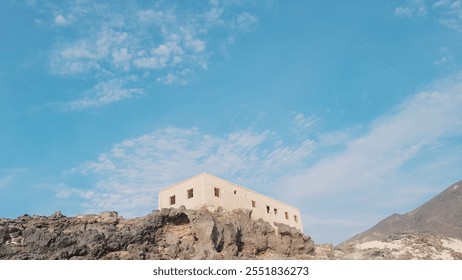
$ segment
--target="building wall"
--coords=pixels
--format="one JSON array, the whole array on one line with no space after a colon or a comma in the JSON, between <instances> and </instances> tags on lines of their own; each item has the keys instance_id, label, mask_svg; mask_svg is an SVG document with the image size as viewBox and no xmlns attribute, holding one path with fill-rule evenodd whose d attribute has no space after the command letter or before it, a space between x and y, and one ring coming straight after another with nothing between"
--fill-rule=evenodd
<instances>
[{"instance_id":1,"label":"building wall","mask_svg":"<svg viewBox=\"0 0 462 280\"><path fill-rule=\"evenodd\" d=\"M252 218L257 219L261 218L273 225L273 222L283 223L303 231L300 212L297 208L268 197L251 190L206 173L202 173L186 180L161 190L158 197L158 203L159 209L172 207L179 208L182 204L188 209L197 209L203 206L221 207L228 211L239 208L252 210ZM188 198L188 190L192 190L192 197ZM175 203L171 204L170 198L175 196Z\"/></svg>"}]
</instances>

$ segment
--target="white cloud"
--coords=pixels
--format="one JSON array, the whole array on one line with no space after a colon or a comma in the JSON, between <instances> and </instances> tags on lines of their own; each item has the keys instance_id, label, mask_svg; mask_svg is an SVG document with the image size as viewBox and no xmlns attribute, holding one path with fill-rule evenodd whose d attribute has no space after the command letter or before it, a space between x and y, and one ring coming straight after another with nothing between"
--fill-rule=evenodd
<instances>
[{"instance_id":1,"label":"white cloud","mask_svg":"<svg viewBox=\"0 0 462 280\"><path fill-rule=\"evenodd\" d=\"M334 156L322 160L291 178L287 178L286 185L291 186L288 190L298 197L311 197L316 194L335 193L382 186L392 174L411 159L424 152L441 139L455 135L459 137L462 133L462 112L460 108L462 104L462 83L453 87L430 92L421 93L414 96L400 106L395 113L381 118L373 124L368 133L350 141L347 145L346 150Z\"/></svg>"},{"instance_id":2,"label":"white cloud","mask_svg":"<svg viewBox=\"0 0 462 280\"><path fill-rule=\"evenodd\" d=\"M394 14L398 16L404 16L409 17L413 16L414 12L414 9L407 7L398 7L394 9Z\"/></svg>"},{"instance_id":3,"label":"white cloud","mask_svg":"<svg viewBox=\"0 0 462 280\"><path fill-rule=\"evenodd\" d=\"M56 25L68 25L72 20L72 30L58 39L50 55L50 70L53 74L70 77L77 79L91 76L97 83L124 78L129 71L140 79L140 87L147 88L153 80L167 85L175 83L187 84L187 79L196 72L207 70L211 58L216 56L215 48L221 48L227 43L231 33L237 37L237 31L251 32L259 21L256 17L240 10L246 5L224 4L212 0L208 5L192 8L188 5L178 5L167 2L152 3L147 7L135 1L128 3L101 3L94 5L88 1L76 1L60 5L51 3L43 6L54 16ZM92 104L98 96L81 98L80 104ZM113 103L126 98L112 98ZM181 75L185 70L189 71L187 75ZM84 93L88 95L91 89ZM61 13L56 15L56 10Z\"/></svg>"},{"instance_id":4,"label":"white cloud","mask_svg":"<svg viewBox=\"0 0 462 280\"><path fill-rule=\"evenodd\" d=\"M449 182L459 174L461 144L462 130L462 82L449 87L447 82L441 82L435 89L414 95L386 115L371 123L367 132L357 136L358 129L328 132L320 135L317 142L307 139L288 145L281 141L277 132L239 131L220 136L204 133L197 129L165 128L136 138L128 139L116 144L107 152L102 154L95 160L84 163L74 170L96 184L83 188L65 188L56 194L65 197L78 196L84 201L82 205L86 212L98 212L108 210L115 210L126 216L143 215L156 207L156 196L159 189L200 172L208 172L299 206L304 214L304 225L307 232L318 240L326 241L328 231L345 232L335 236L337 242L371 226L379 220L407 205L407 212L426 196L436 194L435 188L442 188L441 181L445 177ZM343 150L322 158L323 151L341 142ZM294 120L306 120L304 116L291 113Z\"/></svg>"},{"instance_id":5,"label":"white cloud","mask_svg":"<svg viewBox=\"0 0 462 280\"><path fill-rule=\"evenodd\" d=\"M14 184L17 179L27 170L23 168L6 168L4 169L0 169L0 189L6 189L4 188L14 187Z\"/></svg>"},{"instance_id":6,"label":"white cloud","mask_svg":"<svg viewBox=\"0 0 462 280\"><path fill-rule=\"evenodd\" d=\"M10 186L14 178L14 176L12 175L8 175L0 177L0 189L6 188Z\"/></svg>"},{"instance_id":7,"label":"white cloud","mask_svg":"<svg viewBox=\"0 0 462 280\"><path fill-rule=\"evenodd\" d=\"M319 145L324 146L332 146L337 145L348 142L350 135L347 131L334 131L332 132L328 132L320 134L318 138Z\"/></svg>"},{"instance_id":8,"label":"white cloud","mask_svg":"<svg viewBox=\"0 0 462 280\"><path fill-rule=\"evenodd\" d=\"M112 53L112 57L114 65L122 67L125 70L129 70L130 68L130 63L132 58L132 54L130 54L127 48L122 48L118 50L114 50Z\"/></svg>"},{"instance_id":9,"label":"white cloud","mask_svg":"<svg viewBox=\"0 0 462 280\"><path fill-rule=\"evenodd\" d=\"M461 9L462 5L460 0L456 0L458 1L454 1L450 6L450 9L457 12Z\"/></svg>"},{"instance_id":10,"label":"white cloud","mask_svg":"<svg viewBox=\"0 0 462 280\"><path fill-rule=\"evenodd\" d=\"M438 60L435 61L436 66L437 65L441 65L450 64L454 61L454 58L452 50L446 47L441 47L443 48L440 48L439 52L441 56Z\"/></svg>"},{"instance_id":11,"label":"white cloud","mask_svg":"<svg viewBox=\"0 0 462 280\"><path fill-rule=\"evenodd\" d=\"M395 8L394 13L396 16L412 18L418 16L426 16L431 12L435 18L437 18L439 23L457 32L462 32L462 1L458 0L443 0L435 1L431 6L432 9L429 11L424 1L420 0L408 0L408 5ZM441 62L445 63L444 62L444 57Z\"/></svg>"},{"instance_id":12,"label":"white cloud","mask_svg":"<svg viewBox=\"0 0 462 280\"><path fill-rule=\"evenodd\" d=\"M237 14L236 20L236 24L237 28L241 30L246 32L250 32L254 31L258 22L258 18L250 13L245 12L238 15Z\"/></svg>"},{"instance_id":13,"label":"white cloud","mask_svg":"<svg viewBox=\"0 0 462 280\"><path fill-rule=\"evenodd\" d=\"M222 18L224 12L224 8L220 6L218 1L210 1L211 7L209 11L204 14L204 16L206 20L209 24L216 25L220 25L224 24L224 20Z\"/></svg>"},{"instance_id":14,"label":"white cloud","mask_svg":"<svg viewBox=\"0 0 462 280\"><path fill-rule=\"evenodd\" d=\"M402 6L395 8L394 13L397 16L409 17L420 16L424 16L428 14L427 8L425 3L421 0L408 0L408 6Z\"/></svg>"},{"instance_id":15,"label":"white cloud","mask_svg":"<svg viewBox=\"0 0 462 280\"><path fill-rule=\"evenodd\" d=\"M172 73L168 73L170 74L166 74L168 75L164 77L160 77L156 80L159 81L167 85L171 84L178 80L178 77Z\"/></svg>"},{"instance_id":16,"label":"white cloud","mask_svg":"<svg viewBox=\"0 0 462 280\"><path fill-rule=\"evenodd\" d=\"M432 7L435 12L439 12L438 16L440 23L457 32L462 32L462 2L459 0L455 1L445 0L441 0L434 3Z\"/></svg>"},{"instance_id":17,"label":"white cloud","mask_svg":"<svg viewBox=\"0 0 462 280\"><path fill-rule=\"evenodd\" d=\"M426 200L437 194L450 184L460 179L460 168L462 161L458 155L462 150L462 87L461 78L453 78L437 83L432 90L414 95L405 101L392 112L373 122L367 132L353 138L350 132L327 134L327 138L319 137L317 148L314 154L323 154L323 142L330 142L331 138L343 139L344 149L313 162L301 165L288 176L279 179L279 185L284 186L276 195L301 207L304 216L309 216L303 220L306 231L316 240L333 242L339 242L374 225L378 221L395 212L404 213L413 209ZM344 221L358 220L358 224L347 225ZM318 219L329 219L329 224L321 224Z\"/></svg>"},{"instance_id":18,"label":"white cloud","mask_svg":"<svg viewBox=\"0 0 462 280\"><path fill-rule=\"evenodd\" d=\"M195 52L203 52L205 49L205 42L199 39L194 38L194 37L190 35L185 37L185 45L191 49Z\"/></svg>"},{"instance_id":19,"label":"white cloud","mask_svg":"<svg viewBox=\"0 0 462 280\"><path fill-rule=\"evenodd\" d=\"M102 74L114 68L118 68L120 61L114 60L112 54L123 49L124 43L128 37L128 33L116 31L104 28L104 29L92 36L95 36L91 40L85 39L70 43L63 46L54 51L51 61L51 71L56 74L65 76L86 74L93 71ZM112 66L108 69L106 65L109 63Z\"/></svg>"},{"instance_id":20,"label":"white cloud","mask_svg":"<svg viewBox=\"0 0 462 280\"><path fill-rule=\"evenodd\" d=\"M185 69L180 72L169 73L165 76L159 77L157 79L158 82L161 82L166 85L169 85L174 83L178 83L182 85L187 85L188 81L187 77L193 72L189 69Z\"/></svg>"},{"instance_id":21,"label":"white cloud","mask_svg":"<svg viewBox=\"0 0 462 280\"><path fill-rule=\"evenodd\" d=\"M451 4L452 0L438 0L440 1L436 1L432 6L433 9L438 8L448 6Z\"/></svg>"},{"instance_id":22,"label":"white cloud","mask_svg":"<svg viewBox=\"0 0 462 280\"><path fill-rule=\"evenodd\" d=\"M63 26L67 24L67 22L64 16L63 16L59 14L59 15L56 16L54 20L55 24L61 26Z\"/></svg>"},{"instance_id":23,"label":"white cloud","mask_svg":"<svg viewBox=\"0 0 462 280\"><path fill-rule=\"evenodd\" d=\"M202 133L197 129L183 129L171 127L132 139L128 139L114 145L110 152L101 154L96 161L90 161L83 164L75 170L86 176L96 178L96 188L87 189L65 188L57 194L61 196L78 195L86 201L83 206L89 212L97 212L112 209L129 216L145 214L156 207L156 196L159 189L180 180L201 172L209 172L225 178L241 181L261 188L268 187L273 180L267 174L277 174L288 171L309 155L313 149L313 141L307 140L295 146L289 146L271 145L271 133L267 132L257 133L246 131L236 132L220 137ZM262 148L269 144L272 149Z\"/></svg>"},{"instance_id":24,"label":"white cloud","mask_svg":"<svg viewBox=\"0 0 462 280\"><path fill-rule=\"evenodd\" d=\"M293 121L297 130L304 130L311 127L316 124L319 120L316 116L313 115L308 117L305 117L303 113L295 113L294 119Z\"/></svg>"},{"instance_id":25,"label":"white cloud","mask_svg":"<svg viewBox=\"0 0 462 280\"><path fill-rule=\"evenodd\" d=\"M139 57L134 60L134 63L137 67L142 68L158 69L167 67L167 65L170 61L171 64L176 64L176 60L182 61L182 59L184 52L182 48L174 41L170 41L160 45L158 47L151 49L149 56L143 56L144 52L141 53L143 57Z\"/></svg>"},{"instance_id":26,"label":"white cloud","mask_svg":"<svg viewBox=\"0 0 462 280\"><path fill-rule=\"evenodd\" d=\"M86 96L80 99L75 100L67 102L61 105L61 108L65 110L78 110L95 107L99 107L108 104L118 101L132 98L139 95L143 94L143 90L139 88L125 86L131 82L138 80L134 77L126 77L128 78L110 80L101 82L95 85L90 91L86 92Z\"/></svg>"},{"instance_id":27,"label":"white cloud","mask_svg":"<svg viewBox=\"0 0 462 280\"><path fill-rule=\"evenodd\" d=\"M161 26L165 24L166 23L173 23L177 21L177 19L175 15L170 11L156 11L152 9L149 9L145 10L141 10L137 12L138 20L141 22L159 25Z\"/></svg>"}]
</instances>

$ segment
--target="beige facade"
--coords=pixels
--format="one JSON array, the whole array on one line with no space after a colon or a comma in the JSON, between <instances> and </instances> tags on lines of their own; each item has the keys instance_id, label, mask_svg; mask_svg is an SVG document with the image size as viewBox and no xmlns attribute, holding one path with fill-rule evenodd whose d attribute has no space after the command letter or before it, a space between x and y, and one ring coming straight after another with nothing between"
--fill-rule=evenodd
<instances>
[{"instance_id":1,"label":"beige facade","mask_svg":"<svg viewBox=\"0 0 462 280\"><path fill-rule=\"evenodd\" d=\"M256 220L261 218L273 225L273 222L283 223L303 231L300 212L297 208L268 197L246 188L206 173L202 173L168 187L160 191L158 197L158 205L159 209L166 208L179 208L182 204L188 209L197 209L203 206L214 207L221 206L223 209L228 211L239 208L252 210L252 218Z\"/></svg>"}]
</instances>

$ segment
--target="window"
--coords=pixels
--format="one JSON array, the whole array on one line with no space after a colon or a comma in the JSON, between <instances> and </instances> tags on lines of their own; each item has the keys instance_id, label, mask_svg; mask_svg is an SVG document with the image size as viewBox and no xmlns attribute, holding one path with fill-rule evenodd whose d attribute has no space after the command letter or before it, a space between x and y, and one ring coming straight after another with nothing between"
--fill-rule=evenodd
<instances>
[{"instance_id":1,"label":"window","mask_svg":"<svg viewBox=\"0 0 462 280\"><path fill-rule=\"evenodd\" d=\"M298 219L297 215L294 215L294 220L297 224L298 223Z\"/></svg>"},{"instance_id":2,"label":"window","mask_svg":"<svg viewBox=\"0 0 462 280\"><path fill-rule=\"evenodd\" d=\"M193 198L194 192L193 194L193 189L189 189L188 191L187 189L187 195L188 199Z\"/></svg>"},{"instance_id":3,"label":"window","mask_svg":"<svg viewBox=\"0 0 462 280\"><path fill-rule=\"evenodd\" d=\"M275 216L276 214L277 216L278 209L274 208L274 212L273 210Z\"/></svg>"},{"instance_id":4,"label":"window","mask_svg":"<svg viewBox=\"0 0 462 280\"><path fill-rule=\"evenodd\" d=\"M238 194L237 193L236 189L235 191L234 189L234 195Z\"/></svg>"},{"instance_id":5,"label":"window","mask_svg":"<svg viewBox=\"0 0 462 280\"><path fill-rule=\"evenodd\" d=\"M289 213L287 212L285 212L285 219L289 219Z\"/></svg>"},{"instance_id":6,"label":"window","mask_svg":"<svg viewBox=\"0 0 462 280\"><path fill-rule=\"evenodd\" d=\"M266 209L267 213L270 213L270 206L266 206Z\"/></svg>"},{"instance_id":7,"label":"window","mask_svg":"<svg viewBox=\"0 0 462 280\"><path fill-rule=\"evenodd\" d=\"M171 196L170 197L170 205L174 205L176 202L175 195Z\"/></svg>"},{"instance_id":8,"label":"window","mask_svg":"<svg viewBox=\"0 0 462 280\"><path fill-rule=\"evenodd\" d=\"M252 200L252 207L255 208L256 208L256 201Z\"/></svg>"},{"instance_id":9,"label":"window","mask_svg":"<svg viewBox=\"0 0 462 280\"><path fill-rule=\"evenodd\" d=\"M214 193L215 197L220 197L220 189L215 187L214 189Z\"/></svg>"}]
</instances>

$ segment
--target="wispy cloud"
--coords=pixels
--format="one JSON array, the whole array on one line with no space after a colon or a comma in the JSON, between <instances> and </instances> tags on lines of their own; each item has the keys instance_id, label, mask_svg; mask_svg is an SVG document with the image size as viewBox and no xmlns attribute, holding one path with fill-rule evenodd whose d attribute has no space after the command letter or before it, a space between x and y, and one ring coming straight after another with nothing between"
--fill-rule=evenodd
<instances>
[{"instance_id":1,"label":"wispy cloud","mask_svg":"<svg viewBox=\"0 0 462 280\"><path fill-rule=\"evenodd\" d=\"M135 76L125 78L109 80L100 82L97 84L90 90L86 92L84 97L80 99L60 104L62 109L67 110L77 110L89 108L93 107L97 107L108 104L118 101L135 97L143 94L143 90L139 88L129 86L139 79Z\"/></svg>"},{"instance_id":2,"label":"wispy cloud","mask_svg":"<svg viewBox=\"0 0 462 280\"><path fill-rule=\"evenodd\" d=\"M186 129L173 127L157 130L145 135L115 144L110 151L100 154L97 159L83 163L73 171L75 176L88 178L94 185L66 184L74 187L61 187L57 194L62 197L79 196L83 202L82 207L88 212L96 212L113 209L127 216L143 215L156 207L156 196L159 189L200 172L208 172L300 206L306 217L303 222L313 236L322 238L325 233L322 228L314 229L326 219L329 229L347 229L346 235L362 230L404 205L408 205L435 191L434 178L450 169L453 175L461 160L452 153L462 150L461 140L462 134L462 84L458 78L437 84L432 90L419 93L409 98L389 113L372 122L366 132L361 134L355 129L322 133L315 139L306 139L287 145L276 131L238 131L219 136L205 133L196 128ZM341 150L325 158L317 157L323 154L323 149L329 149L333 145L338 145ZM292 113L292 118L305 122L308 118Z\"/></svg>"},{"instance_id":3,"label":"wispy cloud","mask_svg":"<svg viewBox=\"0 0 462 280\"><path fill-rule=\"evenodd\" d=\"M175 182L201 172L209 172L225 178L230 178L262 188L269 186L273 179L267 174L278 174L289 171L294 164L298 164L312 152L314 143L308 140L295 146L283 146L274 142L269 132L258 133L246 131L236 132L220 137L202 133L197 129L182 129L173 127L155 131L149 134L136 138L126 140L114 145L110 152L101 154L97 160L86 162L74 170L84 176L89 176L96 179L96 187L84 190L76 188L61 188L58 195L78 195L86 201L83 205L86 210L90 212L114 209L128 216L144 214L156 207L156 196L159 189Z\"/></svg>"},{"instance_id":4,"label":"wispy cloud","mask_svg":"<svg viewBox=\"0 0 462 280\"><path fill-rule=\"evenodd\" d=\"M427 9L427 4L421 0L408 0L406 6L399 6L394 9L394 13L396 16L409 18L425 16L430 15L434 16L441 24L446 26L451 29L458 32L462 32L462 2L459 0L442 0L434 1L430 9L430 4ZM444 58L442 62L444 63Z\"/></svg>"},{"instance_id":5,"label":"wispy cloud","mask_svg":"<svg viewBox=\"0 0 462 280\"><path fill-rule=\"evenodd\" d=\"M424 1L420 0L408 0L408 5L406 6L400 6L395 8L394 13L397 16L405 17L424 16L428 14L427 7Z\"/></svg>"},{"instance_id":6,"label":"wispy cloud","mask_svg":"<svg viewBox=\"0 0 462 280\"><path fill-rule=\"evenodd\" d=\"M228 43L229 34L236 36L238 32L252 32L259 20L255 16L242 10L243 5L230 9L231 2L210 1L209 5L197 6L193 9L190 5L159 1L146 6L134 1L127 3L101 3L95 4L84 1L74 1L72 5L44 5L53 16L53 26L67 26L68 31L55 44L50 57L50 70L54 75L68 77L76 79L89 77L96 78L97 83L104 83L109 80L117 80L128 75L137 76L144 88L150 87L152 82L159 82L165 85L175 83L186 84L189 76L198 71L203 71L207 69L212 57L216 56L216 49ZM100 106L123 100L115 98L108 102L98 102L86 107ZM213 30L220 31L213 36L209 35ZM80 99L71 102L80 103ZM95 96L89 99L99 99Z\"/></svg>"},{"instance_id":7,"label":"wispy cloud","mask_svg":"<svg viewBox=\"0 0 462 280\"><path fill-rule=\"evenodd\" d=\"M400 16L412 17L414 14L414 9L409 7L400 7L402 6L395 8L394 13L395 15Z\"/></svg>"},{"instance_id":8,"label":"wispy cloud","mask_svg":"<svg viewBox=\"0 0 462 280\"><path fill-rule=\"evenodd\" d=\"M65 17L60 14L56 16L54 20L55 24L60 26L64 26L68 24L67 19L66 21Z\"/></svg>"},{"instance_id":9,"label":"wispy cloud","mask_svg":"<svg viewBox=\"0 0 462 280\"><path fill-rule=\"evenodd\" d=\"M405 102L392 113L379 119L372 124L368 133L348 142L346 150L331 157L320 161L314 165L302 171L296 176L287 179L286 184L292 193L300 198L311 197L316 194L346 192L360 189L381 187L387 181L389 176L409 161L432 147L436 143L442 139L456 135L460 137L462 133L462 113L460 109L462 102L462 84L453 87L417 94Z\"/></svg>"},{"instance_id":10,"label":"wispy cloud","mask_svg":"<svg viewBox=\"0 0 462 280\"><path fill-rule=\"evenodd\" d=\"M334 131L323 133L318 136L318 142L320 146L333 146L346 143L348 142L351 136L350 137L350 132L346 130L341 130L343 131Z\"/></svg>"},{"instance_id":11,"label":"wispy cloud","mask_svg":"<svg viewBox=\"0 0 462 280\"><path fill-rule=\"evenodd\" d=\"M9 168L5 169L0 169L0 189L6 189L4 188L14 187L14 183L18 178L18 177L26 171L26 169L20 168Z\"/></svg>"},{"instance_id":12,"label":"wispy cloud","mask_svg":"<svg viewBox=\"0 0 462 280\"><path fill-rule=\"evenodd\" d=\"M293 122L296 130L305 130L315 125L319 120L317 116L312 115L308 117L305 117L303 113L294 113L294 117Z\"/></svg>"},{"instance_id":13,"label":"wispy cloud","mask_svg":"<svg viewBox=\"0 0 462 280\"><path fill-rule=\"evenodd\" d=\"M453 51L446 47L442 47L441 49L440 47L439 53L441 57L437 60L434 63L437 65L442 65L451 64L454 60Z\"/></svg>"},{"instance_id":14,"label":"wispy cloud","mask_svg":"<svg viewBox=\"0 0 462 280\"><path fill-rule=\"evenodd\" d=\"M461 158L455 155L462 151L462 84L459 78L452 79L437 84L432 90L414 95L386 115L381 117L372 123L366 133L354 136L349 131L328 133L323 137L318 137L315 154L322 154L323 143L343 141L344 150L329 155L316 161L307 161L289 175L279 179L278 184L285 187L274 194L301 207L304 216L303 223L307 232L317 240L329 240L339 242L374 225L378 221L395 212L410 211L421 203L440 192L444 187L460 179ZM332 234L332 232L343 232L343 234ZM329 224L322 223L329 220Z\"/></svg>"},{"instance_id":15,"label":"wispy cloud","mask_svg":"<svg viewBox=\"0 0 462 280\"><path fill-rule=\"evenodd\" d=\"M251 32L255 30L256 27L258 22L258 18L250 13L245 12L236 16L235 21L235 25L237 29L247 32Z\"/></svg>"},{"instance_id":16,"label":"wispy cloud","mask_svg":"<svg viewBox=\"0 0 462 280\"><path fill-rule=\"evenodd\" d=\"M11 184L13 180L14 176L12 175L5 175L1 177L0 178L0 189L9 187Z\"/></svg>"},{"instance_id":17,"label":"wispy cloud","mask_svg":"<svg viewBox=\"0 0 462 280\"><path fill-rule=\"evenodd\" d=\"M452 1L446 0L441 0L434 3L432 7L436 11L441 12L440 21L442 24L458 32L462 32L462 2L459 0Z\"/></svg>"}]
</instances>

